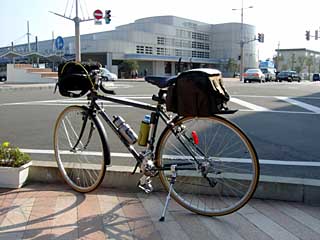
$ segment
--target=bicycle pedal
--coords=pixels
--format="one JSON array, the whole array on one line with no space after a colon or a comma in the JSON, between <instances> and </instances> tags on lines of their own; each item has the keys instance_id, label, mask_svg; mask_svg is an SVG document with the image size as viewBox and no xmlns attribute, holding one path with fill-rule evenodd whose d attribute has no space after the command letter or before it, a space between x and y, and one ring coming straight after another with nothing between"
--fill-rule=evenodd
<instances>
[{"instance_id":1,"label":"bicycle pedal","mask_svg":"<svg viewBox=\"0 0 320 240\"><path fill-rule=\"evenodd\" d=\"M138 187L144 191L144 192L148 194L152 192L153 191L153 187L152 186L144 185L138 185Z\"/></svg>"},{"instance_id":2,"label":"bicycle pedal","mask_svg":"<svg viewBox=\"0 0 320 240\"><path fill-rule=\"evenodd\" d=\"M144 175L139 179L137 186L141 189L146 193L151 193L153 190L153 186L152 186L150 177L148 177Z\"/></svg>"}]
</instances>

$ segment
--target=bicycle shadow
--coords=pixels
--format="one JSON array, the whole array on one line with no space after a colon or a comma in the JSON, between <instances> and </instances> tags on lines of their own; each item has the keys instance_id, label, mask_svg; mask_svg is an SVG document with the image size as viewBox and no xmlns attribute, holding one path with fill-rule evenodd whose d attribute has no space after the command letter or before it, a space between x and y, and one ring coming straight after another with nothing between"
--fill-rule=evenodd
<instances>
[{"instance_id":1,"label":"bicycle shadow","mask_svg":"<svg viewBox=\"0 0 320 240\"><path fill-rule=\"evenodd\" d=\"M151 228L148 234L155 235L159 235L154 228L149 215L129 217L122 212L123 208L132 207L140 202L136 199L125 199L121 200L110 209L102 213L93 212L82 218L79 217L79 210L91 195L98 194L102 196L110 194L104 190L98 189L92 193L84 194L80 194L72 191L68 191L68 197L72 196L75 200L61 209L51 214L32 219L26 216L26 220L14 223L14 220L6 219L6 215L15 211L19 211L21 206L14 204L15 195L23 194L26 196L30 196L38 194L47 190L42 190L38 188L34 190L7 191L5 197L12 200L12 205L1 209L0 216L0 239L83 239L81 238L103 239L107 236L113 239L141 239L141 236L148 238L145 233L141 233L147 228ZM73 223L61 223L57 222L58 217L68 217L68 211L77 211L77 220ZM11 223L3 226L3 220ZM32 207L38 207L35 205Z\"/></svg>"}]
</instances>

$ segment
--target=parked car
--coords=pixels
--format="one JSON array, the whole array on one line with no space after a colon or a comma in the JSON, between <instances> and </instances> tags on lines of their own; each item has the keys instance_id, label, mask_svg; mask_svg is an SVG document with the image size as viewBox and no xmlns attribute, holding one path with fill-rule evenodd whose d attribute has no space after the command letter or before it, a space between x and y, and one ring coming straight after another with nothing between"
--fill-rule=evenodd
<instances>
[{"instance_id":1,"label":"parked car","mask_svg":"<svg viewBox=\"0 0 320 240\"><path fill-rule=\"evenodd\" d=\"M248 69L243 75L244 83L248 82L250 83L252 81L257 81L261 83L261 82L265 82L265 76L260 69Z\"/></svg>"},{"instance_id":2,"label":"parked car","mask_svg":"<svg viewBox=\"0 0 320 240\"><path fill-rule=\"evenodd\" d=\"M236 78L236 77L240 77L240 73L238 72L234 72L233 77Z\"/></svg>"},{"instance_id":3,"label":"parked car","mask_svg":"<svg viewBox=\"0 0 320 240\"><path fill-rule=\"evenodd\" d=\"M316 74L313 74L312 80L315 81L320 81L320 74L318 73L314 73Z\"/></svg>"},{"instance_id":4,"label":"parked car","mask_svg":"<svg viewBox=\"0 0 320 240\"><path fill-rule=\"evenodd\" d=\"M0 78L0 82L5 82L7 79L8 78L4 75L1 75Z\"/></svg>"},{"instance_id":5,"label":"parked car","mask_svg":"<svg viewBox=\"0 0 320 240\"><path fill-rule=\"evenodd\" d=\"M276 79L276 72L275 68L260 68L262 72L265 76L265 80L268 81L275 81Z\"/></svg>"},{"instance_id":6,"label":"parked car","mask_svg":"<svg viewBox=\"0 0 320 240\"><path fill-rule=\"evenodd\" d=\"M289 82L296 81L300 82L301 81L301 77L298 75L296 71L281 71L277 76L277 80L280 82L284 80Z\"/></svg>"},{"instance_id":7,"label":"parked car","mask_svg":"<svg viewBox=\"0 0 320 240\"><path fill-rule=\"evenodd\" d=\"M113 73L111 73L108 69L104 68L100 68L100 69L102 80L107 81L114 81L118 79L117 75Z\"/></svg>"}]
</instances>

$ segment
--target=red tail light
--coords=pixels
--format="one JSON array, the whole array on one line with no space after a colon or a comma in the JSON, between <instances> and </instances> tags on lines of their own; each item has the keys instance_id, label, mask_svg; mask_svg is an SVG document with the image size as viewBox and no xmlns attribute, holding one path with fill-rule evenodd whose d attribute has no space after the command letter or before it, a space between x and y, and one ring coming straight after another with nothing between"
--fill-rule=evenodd
<instances>
[{"instance_id":1,"label":"red tail light","mask_svg":"<svg viewBox=\"0 0 320 240\"><path fill-rule=\"evenodd\" d=\"M192 135L194 143L197 145L199 144L199 139L197 134L196 131L192 131Z\"/></svg>"}]
</instances>

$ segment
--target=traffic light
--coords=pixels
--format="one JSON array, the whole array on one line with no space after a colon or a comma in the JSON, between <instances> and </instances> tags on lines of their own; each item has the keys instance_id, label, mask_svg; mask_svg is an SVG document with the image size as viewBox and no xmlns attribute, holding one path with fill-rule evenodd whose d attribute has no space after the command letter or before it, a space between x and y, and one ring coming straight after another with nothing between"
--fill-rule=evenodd
<instances>
[{"instance_id":1,"label":"traffic light","mask_svg":"<svg viewBox=\"0 0 320 240\"><path fill-rule=\"evenodd\" d=\"M310 31L306 31L306 40L309 41L310 39Z\"/></svg>"},{"instance_id":2,"label":"traffic light","mask_svg":"<svg viewBox=\"0 0 320 240\"><path fill-rule=\"evenodd\" d=\"M105 20L106 24L109 24L111 21L111 10L106 10L105 13Z\"/></svg>"},{"instance_id":3,"label":"traffic light","mask_svg":"<svg viewBox=\"0 0 320 240\"><path fill-rule=\"evenodd\" d=\"M264 41L264 34L262 33L258 33L258 42L259 42L263 43Z\"/></svg>"},{"instance_id":4,"label":"traffic light","mask_svg":"<svg viewBox=\"0 0 320 240\"><path fill-rule=\"evenodd\" d=\"M319 36L318 34L318 30L315 30L315 40L318 40Z\"/></svg>"}]
</instances>

